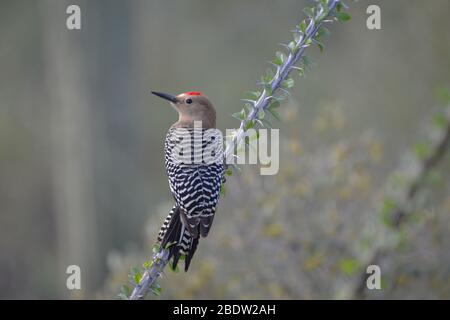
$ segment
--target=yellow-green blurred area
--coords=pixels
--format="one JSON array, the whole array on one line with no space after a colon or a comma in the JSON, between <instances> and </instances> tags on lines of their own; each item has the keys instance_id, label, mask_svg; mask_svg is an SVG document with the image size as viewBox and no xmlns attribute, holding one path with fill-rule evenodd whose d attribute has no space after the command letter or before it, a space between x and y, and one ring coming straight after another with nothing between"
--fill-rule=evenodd
<instances>
[{"instance_id":1,"label":"yellow-green blurred area","mask_svg":"<svg viewBox=\"0 0 450 320\"><path fill-rule=\"evenodd\" d=\"M304 16L301 9L312 1L290 0L173 1L113 0L67 1L51 0L0 0L0 298L115 298L131 269L150 259L157 232L172 204L164 167L163 147L166 130L178 117L168 103L151 95L150 90L167 92L204 91L218 109L218 127L222 130L240 125L230 115L240 109L246 90L256 90L258 81L282 43L290 41L290 31ZM450 82L450 2L446 0L361 1L350 4L351 22L330 24L331 35L324 39L324 53L312 46L307 52L315 64L303 79L296 75L291 97L279 108L283 122L272 121L273 126L280 129L280 171L274 176L260 176L258 166L243 165L240 172L228 178L225 197L221 199L210 235L201 241L188 273L167 271L160 282L163 290L160 298L303 299L347 297L346 288L353 283L372 245L369 235L383 226L379 214L382 199L394 171L408 164L408 152L424 135L436 106L435 89ZM382 290L367 291L367 298L450 298L450 223L449 156L439 165L436 181L424 187L422 204L414 210L415 221L400 231L401 240L381 259ZM76 3L81 7L82 29L70 31L66 29L67 5ZM80 265L83 289L71 291L66 288L66 266ZM382 30L367 30L367 5L380 5Z\"/></svg>"}]
</instances>

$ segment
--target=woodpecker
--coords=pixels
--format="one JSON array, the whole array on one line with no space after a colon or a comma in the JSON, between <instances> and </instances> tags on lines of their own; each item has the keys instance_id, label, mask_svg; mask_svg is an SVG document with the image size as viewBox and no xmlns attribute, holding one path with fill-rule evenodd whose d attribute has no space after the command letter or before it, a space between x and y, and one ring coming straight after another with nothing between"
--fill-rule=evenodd
<instances>
[{"instance_id":1,"label":"woodpecker","mask_svg":"<svg viewBox=\"0 0 450 320\"><path fill-rule=\"evenodd\" d=\"M176 268L177 264L181 257L185 257L185 271L187 271L198 244L200 237L206 237L211 227L219 200L221 184L225 181L223 159L222 136L216 128L216 112L214 107L207 97L201 92L187 92L175 96L170 94L152 91L154 95L169 101L172 106L178 113L178 120L168 130L165 141L165 166L170 189L175 203L160 229L157 242L164 248L169 250L169 261L173 256L172 267Z\"/></svg>"}]
</instances>

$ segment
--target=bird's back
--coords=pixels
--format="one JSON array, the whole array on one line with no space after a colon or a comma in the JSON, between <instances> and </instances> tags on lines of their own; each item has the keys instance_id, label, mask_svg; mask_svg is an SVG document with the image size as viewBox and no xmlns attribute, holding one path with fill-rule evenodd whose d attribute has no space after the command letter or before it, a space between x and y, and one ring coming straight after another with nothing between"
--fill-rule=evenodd
<instances>
[{"instance_id":1,"label":"bird's back","mask_svg":"<svg viewBox=\"0 0 450 320\"><path fill-rule=\"evenodd\" d=\"M166 171L168 178L171 191L177 204L181 208L183 222L188 230L195 236L200 232L203 237L208 234L214 216L220 193L220 188L223 178L223 151L221 138L216 129L186 128L170 128L167 134L165 144L165 155Z\"/></svg>"}]
</instances>

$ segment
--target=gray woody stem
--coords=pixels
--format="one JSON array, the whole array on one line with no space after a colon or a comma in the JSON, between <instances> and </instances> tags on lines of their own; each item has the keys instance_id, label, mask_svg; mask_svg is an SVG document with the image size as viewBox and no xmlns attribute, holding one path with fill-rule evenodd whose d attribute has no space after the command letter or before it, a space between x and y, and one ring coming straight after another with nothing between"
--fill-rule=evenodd
<instances>
[{"instance_id":1,"label":"gray woody stem","mask_svg":"<svg viewBox=\"0 0 450 320\"><path fill-rule=\"evenodd\" d=\"M246 120L241 121L240 127L234 136L231 142L227 146L225 152L225 158L227 159L227 163L234 163L232 158L234 154L235 148L243 140L245 133L245 126L246 122L255 120L261 110L266 110L269 105L270 100L280 88L283 81L286 80L289 74L303 55L305 50L310 45L307 45L308 41L313 39L325 19L333 12L340 1L338 0L330 0L328 4L328 14L323 19L316 23L314 19L310 19L309 24L304 35L301 36L296 44L297 51L295 53L291 52L287 58L277 71L271 83L271 94L270 96L265 88L261 95L254 105ZM323 13L323 9L316 13L316 17L320 17Z\"/></svg>"},{"instance_id":2,"label":"gray woody stem","mask_svg":"<svg viewBox=\"0 0 450 320\"><path fill-rule=\"evenodd\" d=\"M149 290L162 273L165 267L168 262L169 251L165 249L161 248L158 253L154 254L152 260L153 263L151 267L145 270L138 285L137 284L129 298L130 300L134 300L143 299Z\"/></svg>"},{"instance_id":3,"label":"gray woody stem","mask_svg":"<svg viewBox=\"0 0 450 320\"><path fill-rule=\"evenodd\" d=\"M333 14L340 0L329 0L326 13L323 8L317 11L314 18L309 18L309 22L305 34L301 35L296 43L296 50L290 52L288 57L278 69L274 77L271 82L271 95L264 89L260 97L254 104L252 110L244 121L241 122L240 127L229 144L227 145L224 156L228 163L234 162L229 159L234 156L236 146L241 142L244 137L245 131L245 122L256 120L258 113L262 110L266 110L273 96L281 87L284 80L286 80L289 74L303 55L307 47L309 47L317 32L325 20ZM162 273L168 262L168 250L161 248L153 257L151 267L145 270L138 285L134 289L129 298L131 300L143 299L148 292Z\"/></svg>"}]
</instances>

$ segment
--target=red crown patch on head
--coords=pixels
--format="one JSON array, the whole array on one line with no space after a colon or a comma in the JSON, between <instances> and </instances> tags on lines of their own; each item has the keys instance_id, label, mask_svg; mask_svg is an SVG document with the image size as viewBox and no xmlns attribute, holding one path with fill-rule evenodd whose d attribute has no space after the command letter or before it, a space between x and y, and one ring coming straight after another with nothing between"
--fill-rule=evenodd
<instances>
[{"instance_id":1,"label":"red crown patch on head","mask_svg":"<svg viewBox=\"0 0 450 320\"><path fill-rule=\"evenodd\" d=\"M197 92L193 91L194 92L186 92L185 95L194 96L198 96L203 94L201 92Z\"/></svg>"}]
</instances>

